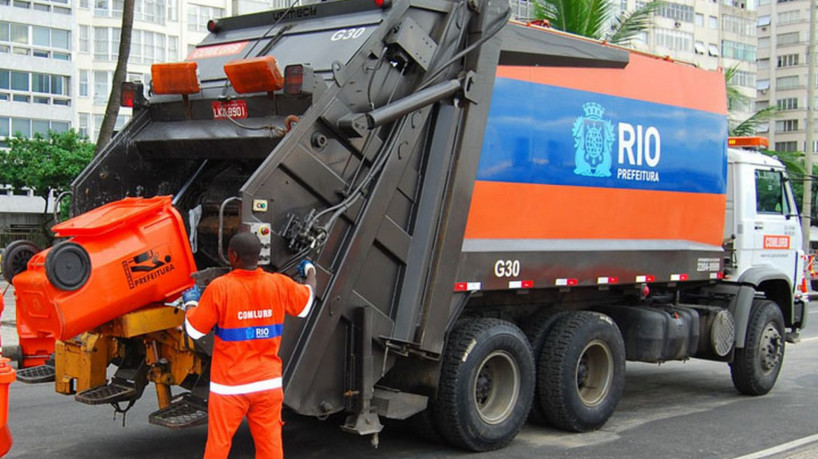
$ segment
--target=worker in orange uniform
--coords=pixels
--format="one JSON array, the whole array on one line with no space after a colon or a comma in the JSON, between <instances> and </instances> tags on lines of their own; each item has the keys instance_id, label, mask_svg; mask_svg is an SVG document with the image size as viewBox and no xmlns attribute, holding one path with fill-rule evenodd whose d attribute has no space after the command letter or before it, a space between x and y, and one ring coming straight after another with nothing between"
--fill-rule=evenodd
<instances>
[{"instance_id":1,"label":"worker in orange uniform","mask_svg":"<svg viewBox=\"0 0 818 459\"><path fill-rule=\"evenodd\" d=\"M311 308L316 285L315 268L308 260L303 260L298 269L306 283L301 285L285 275L266 272L257 267L261 246L258 238L253 233L242 232L233 236L229 242L228 257L233 271L212 281L202 294L196 287L185 292L182 297L187 307L185 326L186 331L194 340L203 337L215 327L215 339L212 356L208 408L208 435L204 458L226 458L230 451L233 435L246 415L254 441L257 458L283 458L281 434L281 412L283 400L282 381L282 362L278 354L285 314L306 318Z\"/></svg>"}]
</instances>

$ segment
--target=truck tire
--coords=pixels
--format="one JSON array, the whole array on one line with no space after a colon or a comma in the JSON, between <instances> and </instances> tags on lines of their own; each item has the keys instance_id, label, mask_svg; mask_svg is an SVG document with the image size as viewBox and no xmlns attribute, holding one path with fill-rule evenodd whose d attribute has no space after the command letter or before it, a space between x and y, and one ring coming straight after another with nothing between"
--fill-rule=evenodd
<instances>
[{"instance_id":1,"label":"truck tire","mask_svg":"<svg viewBox=\"0 0 818 459\"><path fill-rule=\"evenodd\" d=\"M752 303L744 348L736 349L733 361L730 365L733 384L738 391L747 395L763 395L769 392L774 386L782 366L785 348L783 315L777 304L773 301L756 299Z\"/></svg>"},{"instance_id":2,"label":"truck tire","mask_svg":"<svg viewBox=\"0 0 818 459\"><path fill-rule=\"evenodd\" d=\"M437 398L434 408L437 427L445 440L455 446L474 451L487 451L503 448L516 436L526 421L534 395L535 375L534 361L529 343L518 327L506 321L494 319L474 319L459 322L449 336L443 358Z\"/></svg>"},{"instance_id":3,"label":"truck tire","mask_svg":"<svg viewBox=\"0 0 818 459\"><path fill-rule=\"evenodd\" d=\"M531 345L535 361L539 360L545 344L546 339L554 323L569 312L562 310L550 310L552 309L539 312L526 319L523 330ZM535 395L528 421L543 425L549 425L547 417L538 397ZM535 394L539 392L539 388L535 388Z\"/></svg>"},{"instance_id":4,"label":"truck tire","mask_svg":"<svg viewBox=\"0 0 818 459\"><path fill-rule=\"evenodd\" d=\"M613 412L621 397L624 388L625 366L625 352L623 339L617 325L607 315L588 311L569 313L558 320L549 333L538 361L537 382L539 402L550 424L566 431L583 432L597 429L604 425Z\"/></svg>"}]
</instances>

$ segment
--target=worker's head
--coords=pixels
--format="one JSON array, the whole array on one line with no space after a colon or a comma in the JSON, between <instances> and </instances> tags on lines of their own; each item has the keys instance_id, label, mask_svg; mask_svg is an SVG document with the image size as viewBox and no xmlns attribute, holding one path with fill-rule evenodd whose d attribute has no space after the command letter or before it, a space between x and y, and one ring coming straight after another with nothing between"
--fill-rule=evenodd
<instances>
[{"instance_id":1,"label":"worker's head","mask_svg":"<svg viewBox=\"0 0 818 459\"><path fill-rule=\"evenodd\" d=\"M248 232L241 232L234 235L230 240L228 248L228 258L231 265L234 269L243 269L252 270L257 268L261 246L260 241L256 235Z\"/></svg>"}]
</instances>

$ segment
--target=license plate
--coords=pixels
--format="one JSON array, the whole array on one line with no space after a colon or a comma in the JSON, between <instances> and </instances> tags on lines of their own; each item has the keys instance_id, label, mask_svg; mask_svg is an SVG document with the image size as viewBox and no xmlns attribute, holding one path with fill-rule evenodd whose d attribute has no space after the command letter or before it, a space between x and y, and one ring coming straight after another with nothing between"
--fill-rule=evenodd
<instances>
[{"instance_id":1,"label":"license plate","mask_svg":"<svg viewBox=\"0 0 818 459\"><path fill-rule=\"evenodd\" d=\"M245 100L232 100L234 101L223 102L215 101L212 103L213 119L225 119L229 118L238 119L243 119L248 117L247 106Z\"/></svg>"}]
</instances>

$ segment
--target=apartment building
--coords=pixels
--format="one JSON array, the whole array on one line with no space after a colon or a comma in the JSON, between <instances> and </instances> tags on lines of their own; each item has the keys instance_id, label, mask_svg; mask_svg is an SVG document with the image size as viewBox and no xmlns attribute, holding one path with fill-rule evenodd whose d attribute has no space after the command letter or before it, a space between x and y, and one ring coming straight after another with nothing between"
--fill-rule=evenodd
<instances>
[{"instance_id":1,"label":"apartment building","mask_svg":"<svg viewBox=\"0 0 818 459\"><path fill-rule=\"evenodd\" d=\"M49 129L57 131L66 131L74 120L72 91L70 87L73 70L72 53L72 33L74 18L70 0L0 0L0 147L4 146L3 139L17 130L28 136L37 133L47 133Z\"/></svg>"},{"instance_id":2,"label":"apartment building","mask_svg":"<svg viewBox=\"0 0 818 459\"><path fill-rule=\"evenodd\" d=\"M760 127L759 131L770 138L771 148L777 151L806 151L806 133L808 69L807 51L809 40L809 5L814 2L810 0L760 0L758 12L758 44L759 50L756 110L775 105L778 114L776 119Z\"/></svg>"}]
</instances>

